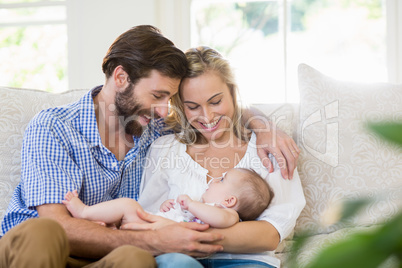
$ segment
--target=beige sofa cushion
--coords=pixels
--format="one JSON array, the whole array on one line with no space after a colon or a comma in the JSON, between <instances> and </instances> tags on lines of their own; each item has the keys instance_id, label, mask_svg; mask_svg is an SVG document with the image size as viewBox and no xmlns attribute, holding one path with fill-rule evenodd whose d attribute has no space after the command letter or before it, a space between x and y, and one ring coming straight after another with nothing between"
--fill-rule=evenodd
<instances>
[{"instance_id":1,"label":"beige sofa cushion","mask_svg":"<svg viewBox=\"0 0 402 268\"><path fill-rule=\"evenodd\" d=\"M37 90L9 88L0 87L0 170L0 221L2 220L13 192L20 179L21 151L23 135L26 127L33 116L40 111L46 108L57 106L72 102L78 99L89 90L73 90L65 93L55 94Z\"/></svg>"},{"instance_id":2,"label":"beige sofa cushion","mask_svg":"<svg viewBox=\"0 0 402 268\"><path fill-rule=\"evenodd\" d=\"M298 114L299 104L293 103L281 104L283 103L274 103L272 104L253 104L252 107L257 109L263 113L268 116L271 121L274 122L277 127L282 130L288 135L296 139L296 132L298 121Z\"/></svg>"},{"instance_id":3,"label":"beige sofa cushion","mask_svg":"<svg viewBox=\"0 0 402 268\"><path fill-rule=\"evenodd\" d=\"M368 130L365 124L369 121L383 121L402 120L402 85L395 85L383 83L373 84L354 83L336 80L326 76L305 64L300 64L299 69L299 85L301 97L300 114L299 144L302 150L298 167L307 200L307 204L298 221L296 228L296 234L305 229L317 234L332 232L346 226L342 225L320 226L322 214L332 204L347 199L356 199L362 197L369 197L375 201L352 219L350 223L362 226L380 223L382 219L392 217L402 206L402 149L386 142L379 138Z\"/></svg>"}]
</instances>

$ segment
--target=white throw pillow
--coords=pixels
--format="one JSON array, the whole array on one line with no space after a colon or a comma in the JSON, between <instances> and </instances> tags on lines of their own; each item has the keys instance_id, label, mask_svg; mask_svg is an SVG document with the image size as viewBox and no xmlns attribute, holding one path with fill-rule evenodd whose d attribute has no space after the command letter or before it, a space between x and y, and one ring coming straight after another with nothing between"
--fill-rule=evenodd
<instances>
[{"instance_id":1,"label":"white throw pillow","mask_svg":"<svg viewBox=\"0 0 402 268\"><path fill-rule=\"evenodd\" d=\"M307 200L307 204L298 221L296 228L296 233L306 230L316 233L329 233L346 226L343 225L321 226L324 212L333 204L346 199L357 199L363 197L369 197L375 201L366 207L349 222L353 224L362 226L376 224L396 214L402 206L402 149L383 140L367 129L366 124L370 121L378 122L383 121L402 121L402 85L396 85L384 83L374 83L370 84L339 81L326 76L307 65L301 63L299 67L300 111L300 128L298 132L298 141L302 150L298 167Z\"/></svg>"},{"instance_id":2,"label":"white throw pillow","mask_svg":"<svg viewBox=\"0 0 402 268\"><path fill-rule=\"evenodd\" d=\"M21 151L23 135L27 125L34 115L46 108L58 106L75 101L85 94L89 90L72 90L64 93L54 94L44 91L25 89L0 87L0 180L0 221L2 220L13 192L20 180L21 168Z\"/></svg>"},{"instance_id":3,"label":"white throw pillow","mask_svg":"<svg viewBox=\"0 0 402 268\"><path fill-rule=\"evenodd\" d=\"M289 103L285 104L277 103L279 104L253 104L252 107L257 109L266 115L271 121L271 122L275 123L276 127L283 131L288 135L292 137L296 138L295 133L296 124L295 120L296 114L296 110L299 108L297 104L293 103Z\"/></svg>"}]
</instances>

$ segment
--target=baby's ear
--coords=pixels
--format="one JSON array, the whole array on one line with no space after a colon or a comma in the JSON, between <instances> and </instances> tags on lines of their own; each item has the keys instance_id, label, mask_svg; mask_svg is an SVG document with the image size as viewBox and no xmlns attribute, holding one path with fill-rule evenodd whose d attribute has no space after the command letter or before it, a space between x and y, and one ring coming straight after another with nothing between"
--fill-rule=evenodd
<instances>
[{"instance_id":1,"label":"baby's ear","mask_svg":"<svg viewBox=\"0 0 402 268\"><path fill-rule=\"evenodd\" d=\"M226 198L225 199L223 205L228 208L230 208L234 207L237 203L237 198L234 196L230 196Z\"/></svg>"}]
</instances>

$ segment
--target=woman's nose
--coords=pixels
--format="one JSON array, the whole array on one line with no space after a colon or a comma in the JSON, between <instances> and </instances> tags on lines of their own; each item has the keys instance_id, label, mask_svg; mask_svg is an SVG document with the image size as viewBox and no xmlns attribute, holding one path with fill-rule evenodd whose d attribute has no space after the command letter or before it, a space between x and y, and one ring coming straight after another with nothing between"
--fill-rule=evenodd
<instances>
[{"instance_id":1,"label":"woman's nose","mask_svg":"<svg viewBox=\"0 0 402 268\"><path fill-rule=\"evenodd\" d=\"M206 123L211 123L214 119L213 113L212 109L205 107L203 110L203 115L204 119L208 122Z\"/></svg>"}]
</instances>

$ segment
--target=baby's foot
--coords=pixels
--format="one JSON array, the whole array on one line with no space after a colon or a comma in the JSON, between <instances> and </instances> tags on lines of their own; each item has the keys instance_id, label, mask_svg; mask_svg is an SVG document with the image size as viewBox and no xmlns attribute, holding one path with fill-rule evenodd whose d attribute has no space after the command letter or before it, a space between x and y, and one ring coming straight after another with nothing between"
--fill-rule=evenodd
<instances>
[{"instance_id":1,"label":"baby's foot","mask_svg":"<svg viewBox=\"0 0 402 268\"><path fill-rule=\"evenodd\" d=\"M77 190L72 191L74 192L67 192L64 198L66 199L61 201L67 208L74 218L83 218L83 212L86 206L83 202L79 199Z\"/></svg>"},{"instance_id":2,"label":"baby's foot","mask_svg":"<svg viewBox=\"0 0 402 268\"><path fill-rule=\"evenodd\" d=\"M74 197L78 197L78 193L77 190L75 190L72 192L68 191L66 194L64 198L67 200L65 201L71 201Z\"/></svg>"}]
</instances>

